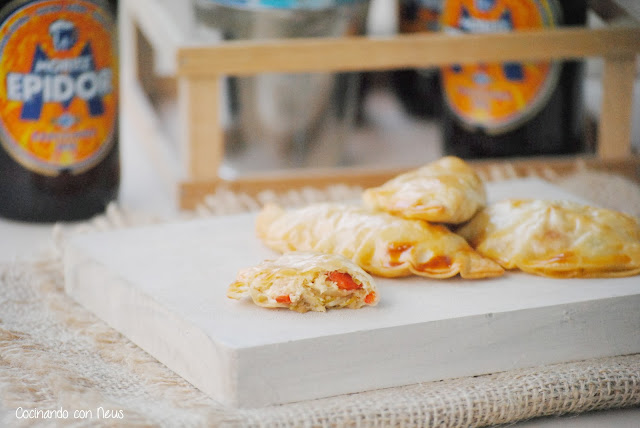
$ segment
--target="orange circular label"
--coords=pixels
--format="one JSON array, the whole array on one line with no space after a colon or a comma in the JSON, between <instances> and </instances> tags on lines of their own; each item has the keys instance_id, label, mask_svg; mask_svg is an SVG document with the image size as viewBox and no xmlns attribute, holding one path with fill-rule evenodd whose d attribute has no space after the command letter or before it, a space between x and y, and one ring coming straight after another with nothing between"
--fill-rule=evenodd
<instances>
[{"instance_id":1,"label":"orange circular label","mask_svg":"<svg viewBox=\"0 0 640 428\"><path fill-rule=\"evenodd\" d=\"M117 65L116 44L111 16L94 3L80 0L45 0L28 4L16 10L5 19L0 28L0 130L3 147L15 160L27 168L48 175L56 175L65 170L77 173L87 170L99 162L108 152L114 139L115 127L118 111Z\"/></svg>"},{"instance_id":2,"label":"orange circular label","mask_svg":"<svg viewBox=\"0 0 640 428\"><path fill-rule=\"evenodd\" d=\"M556 62L518 62L451 65L442 69L442 83L447 105L462 122L472 127L480 127L491 133L495 134L511 130L527 120L541 109L557 84L560 67ZM554 0L446 0L441 19L443 30L453 34L464 33L492 33L551 27L556 25L559 14L557 5Z\"/></svg>"}]
</instances>

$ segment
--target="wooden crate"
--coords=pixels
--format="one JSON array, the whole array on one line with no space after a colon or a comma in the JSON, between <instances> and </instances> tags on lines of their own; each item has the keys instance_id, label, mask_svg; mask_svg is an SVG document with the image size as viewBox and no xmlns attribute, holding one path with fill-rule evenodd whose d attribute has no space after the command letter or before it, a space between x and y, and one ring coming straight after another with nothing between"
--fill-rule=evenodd
<instances>
[{"instance_id":1,"label":"wooden crate","mask_svg":"<svg viewBox=\"0 0 640 428\"><path fill-rule=\"evenodd\" d=\"M331 184L344 183L366 186L376 185L402 171L397 169L348 168L315 170L280 171L228 180L221 178L219 172L224 156L224 131L221 126L219 97L221 76L246 76L266 72L338 72L388 70L402 68L422 68L453 63L472 63L482 61L520 61L600 57L604 60L602 113L599 118L596 155L476 161L472 163L480 170L488 170L498 163L507 162L516 175L525 175L533 169L550 167L560 173L571 171L577 163L599 169L614 170L640 180L640 156L632 152L631 139L633 85L636 74L636 59L640 51L640 25L634 13L628 14L635 7L632 0L593 0L590 7L607 21L622 14L629 18L630 25L599 28L565 28L497 34L452 36L444 34L402 35L386 38L355 37L335 39L299 39L264 41L235 41L212 45L196 45L186 37L164 5L157 0L124 0L121 14L121 35L125 49L123 61L123 111L132 115L155 165L175 191L180 208L192 209L203 197L222 185L234 190L254 194L265 189L284 190L302 186L324 187ZM173 96L177 99L177 129L173 135L160 126L161 118L152 101ZM415 55L426 51L429 55Z\"/></svg>"}]
</instances>

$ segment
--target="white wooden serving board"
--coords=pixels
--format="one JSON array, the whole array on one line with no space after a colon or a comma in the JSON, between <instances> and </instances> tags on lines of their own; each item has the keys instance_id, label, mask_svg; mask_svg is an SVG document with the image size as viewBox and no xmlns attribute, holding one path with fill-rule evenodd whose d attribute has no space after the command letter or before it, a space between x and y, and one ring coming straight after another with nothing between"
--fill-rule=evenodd
<instances>
[{"instance_id":1,"label":"white wooden serving board","mask_svg":"<svg viewBox=\"0 0 640 428\"><path fill-rule=\"evenodd\" d=\"M390 280L378 279L380 302L376 307L302 314L287 310L269 310L255 306L249 300L237 301L225 298L226 288L234 279L238 270L275 256L254 235L254 215L241 215L89 234L72 238L65 251L66 292L153 356L213 398L231 406L255 407L469 375L476 375L546 364L640 352L640 276L616 279L551 279L511 272L500 278L487 280L430 280L418 277ZM581 200L540 180L527 179L487 184L491 201L510 196Z\"/></svg>"}]
</instances>

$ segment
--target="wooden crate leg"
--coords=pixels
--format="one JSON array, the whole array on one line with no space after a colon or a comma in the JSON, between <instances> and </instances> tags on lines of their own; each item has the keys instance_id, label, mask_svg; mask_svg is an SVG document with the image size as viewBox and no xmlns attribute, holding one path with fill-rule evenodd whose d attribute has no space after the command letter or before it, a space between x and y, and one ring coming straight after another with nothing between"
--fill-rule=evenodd
<instances>
[{"instance_id":1,"label":"wooden crate leg","mask_svg":"<svg viewBox=\"0 0 640 428\"><path fill-rule=\"evenodd\" d=\"M631 138L633 87L635 76L635 56L625 56L623 57L604 57L603 91L602 110L600 120L598 140L598 154L600 158L605 159L625 158L631 154Z\"/></svg>"},{"instance_id":2,"label":"wooden crate leg","mask_svg":"<svg viewBox=\"0 0 640 428\"><path fill-rule=\"evenodd\" d=\"M222 162L224 154L224 133L220 121L220 78L214 74L206 77L179 77L178 94L179 111L182 116L180 120L182 127L180 148L183 152L181 158L185 160L187 173L189 181L208 181L217 180L219 176L219 168Z\"/></svg>"}]
</instances>

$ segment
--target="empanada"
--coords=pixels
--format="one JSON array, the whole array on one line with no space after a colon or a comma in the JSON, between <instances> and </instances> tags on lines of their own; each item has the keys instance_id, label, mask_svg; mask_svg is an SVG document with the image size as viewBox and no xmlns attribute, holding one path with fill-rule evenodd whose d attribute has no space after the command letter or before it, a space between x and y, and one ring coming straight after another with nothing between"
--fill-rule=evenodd
<instances>
[{"instance_id":1,"label":"empanada","mask_svg":"<svg viewBox=\"0 0 640 428\"><path fill-rule=\"evenodd\" d=\"M463 239L442 225L435 225L419 220L404 219L379 211L375 212L360 206L330 203L319 203L297 209L286 211L274 204L266 205L257 217L257 235L271 248L282 252L297 251L317 251L342 255L352 260L368 272L385 277L400 277L412 274L436 278L448 278L460 273L463 278L481 278L501 275L504 271L498 264L477 254Z\"/></svg>"},{"instance_id":2,"label":"empanada","mask_svg":"<svg viewBox=\"0 0 640 428\"><path fill-rule=\"evenodd\" d=\"M432 222L439 222L457 224L467 221L482 207L486 205L486 195L483 182L468 164L456 157L449 156L420 168L398 176L379 187L367 189L362 195L366 205L372 208L380 209L402 217L420 219Z\"/></svg>"},{"instance_id":3,"label":"empanada","mask_svg":"<svg viewBox=\"0 0 640 428\"><path fill-rule=\"evenodd\" d=\"M512 199L493 204L484 209L458 231L481 254L495 260L507 269L518 268L523 271L549 277L619 277L640 274L640 226L637 219L619 212L587 206L567 201L524 200Z\"/></svg>"},{"instance_id":4,"label":"empanada","mask_svg":"<svg viewBox=\"0 0 640 428\"><path fill-rule=\"evenodd\" d=\"M256 266L240 271L236 281L229 286L227 297L238 299L248 294L257 305L269 308L285 307L298 312L317 311L324 312L328 308L360 308L365 305L375 305L378 301L378 295L372 277L351 261L339 255L310 252L290 252L274 260L268 260Z\"/></svg>"}]
</instances>

